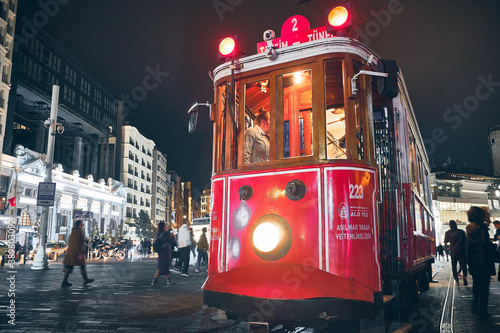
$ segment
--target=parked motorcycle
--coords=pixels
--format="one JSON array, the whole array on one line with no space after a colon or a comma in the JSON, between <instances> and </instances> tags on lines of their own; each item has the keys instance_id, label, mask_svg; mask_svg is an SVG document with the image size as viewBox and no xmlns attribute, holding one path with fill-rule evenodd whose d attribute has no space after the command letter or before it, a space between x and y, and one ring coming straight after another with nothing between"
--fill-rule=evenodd
<instances>
[{"instance_id":1,"label":"parked motorcycle","mask_svg":"<svg viewBox=\"0 0 500 333\"><path fill-rule=\"evenodd\" d=\"M98 260L102 258L107 259L115 258L118 260L123 260L125 257L125 252L122 248L122 246L114 246L110 244L106 243L98 243L94 249L91 254L91 258L95 260Z\"/></svg>"}]
</instances>

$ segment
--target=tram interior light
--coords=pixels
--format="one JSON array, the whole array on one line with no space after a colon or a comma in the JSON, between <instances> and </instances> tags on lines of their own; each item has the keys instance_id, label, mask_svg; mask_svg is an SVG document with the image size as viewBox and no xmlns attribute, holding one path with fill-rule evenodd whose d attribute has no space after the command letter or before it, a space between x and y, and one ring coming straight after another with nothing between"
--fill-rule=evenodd
<instances>
[{"instance_id":1,"label":"tram interior light","mask_svg":"<svg viewBox=\"0 0 500 333\"><path fill-rule=\"evenodd\" d=\"M238 38L237 34L232 36L228 36L219 40L218 54L218 58L221 59L225 60L231 58L236 57L238 53Z\"/></svg>"},{"instance_id":2,"label":"tram interior light","mask_svg":"<svg viewBox=\"0 0 500 333\"><path fill-rule=\"evenodd\" d=\"M328 32L340 37L346 37L352 25L352 19L351 2L348 2L341 5L338 5L332 8L326 9L327 30Z\"/></svg>"}]
</instances>

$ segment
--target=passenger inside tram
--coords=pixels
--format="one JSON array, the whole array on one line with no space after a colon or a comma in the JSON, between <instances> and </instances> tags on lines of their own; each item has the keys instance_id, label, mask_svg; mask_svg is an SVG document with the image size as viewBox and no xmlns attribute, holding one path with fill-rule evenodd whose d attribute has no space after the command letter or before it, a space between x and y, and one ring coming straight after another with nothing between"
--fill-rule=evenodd
<instances>
[{"instance_id":1,"label":"passenger inside tram","mask_svg":"<svg viewBox=\"0 0 500 333\"><path fill-rule=\"evenodd\" d=\"M346 132L345 123L345 114L343 106L342 108L336 108L328 109L326 113L327 129L327 155L329 159L338 158L346 158L346 147L345 136Z\"/></svg>"},{"instance_id":2,"label":"passenger inside tram","mask_svg":"<svg viewBox=\"0 0 500 333\"><path fill-rule=\"evenodd\" d=\"M270 146L269 129L270 115L269 111L265 110L264 108L260 108L257 116L254 122L254 126L248 128L245 132L244 157L244 163L264 162L269 160Z\"/></svg>"}]
</instances>

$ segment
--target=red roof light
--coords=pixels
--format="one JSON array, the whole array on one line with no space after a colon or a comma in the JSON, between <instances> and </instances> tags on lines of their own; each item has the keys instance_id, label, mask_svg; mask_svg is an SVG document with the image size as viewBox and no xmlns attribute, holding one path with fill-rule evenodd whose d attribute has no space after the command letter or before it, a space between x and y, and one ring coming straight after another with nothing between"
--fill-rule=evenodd
<instances>
[{"instance_id":1,"label":"red roof light","mask_svg":"<svg viewBox=\"0 0 500 333\"><path fill-rule=\"evenodd\" d=\"M335 27L339 27L345 24L347 21L349 17L349 13L345 6L338 6L336 7L335 7L329 12L328 17L328 22L331 26Z\"/></svg>"},{"instance_id":2,"label":"red roof light","mask_svg":"<svg viewBox=\"0 0 500 333\"><path fill-rule=\"evenodd\" d=\"M224 59L229 58L230 58L236 55L237 51L237 44L238 39L237 36L229 36L231 37L226 37L222 39L219 41L218 58Z\"/></svg>"},{"instance_id":3,"label":"red roof light","mask_svg":"<svg viewBox=\"0 0 500 333\"><path fill-rule=\"evenodd\" d=\"M342 37L346 37L352 25L352 19L351 2L347 2L345 3L326 10L327 28L327 31L337 36Z\"/></svg>"}]
</instances>

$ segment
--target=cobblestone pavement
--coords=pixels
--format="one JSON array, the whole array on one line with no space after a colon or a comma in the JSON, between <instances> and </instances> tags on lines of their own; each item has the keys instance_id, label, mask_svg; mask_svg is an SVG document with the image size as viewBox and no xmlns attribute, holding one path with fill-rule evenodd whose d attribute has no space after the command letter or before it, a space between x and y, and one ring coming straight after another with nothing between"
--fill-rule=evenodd
<instances>
[{"instance_id":1,"label":"cobblestone pavement","mask_svg":"<svg viewBox=\"0 0 500 333\"><path fill-rule=\"evenodd\" d=\"M173 285L166 285L164 276L160 278L160 286L151 286L152 277L156 269L156 258L127 260L119 262L113 260L88 262L87 267L89 276L95 279L94 283L85 286L78 267L70 277L71 287L61 288L62 275L62 263L50 262L50 270L36 271L31 270L31 265L17 265L13 271L6 266L0 268L0 332L204 332L246 332L246 324L225 320L215 321L217 310L203 305L201 287L206 277L206 273L195 273L192 266L190 270L191 276L182 278L178 272L172 272ZM445 330L454 333L500 332L500 285L495 276L491 283L489 308L492 318L481 319L469 312L472 295L472 283L467 287L456 287L453 308L453 331ZM432 283L429 291L420 296L420 301L415 306L409 322L413 327L410 333L439 332L442 319L442 309L446 299L451 268L449 262L438 262L433 266L440 271L435 277L440 283ZM399 325L386 323L386 327L390 333Z\"/></svg>"},{"instance_id":2,"label":"cobblestone pavement","mask_svg":"<svg viewBox=\"0 0 500 333\"><path fill-rule=\"evenodd\" d=\"M156 269L156 258L117 262L113 260L87 263L88 276L95 279L93 284L84 285L78 266L68 280L74 285L61 289L61 282L63 277L62 264L50 262L48 270L36 271L31 270L31 265L19 265L13 270L5 266L0 268L0 332L149 332L197 332L216 331L219 326L228 325L228 321L218 322L212 320L217 310L203 305L201 287L206 277L206 273L194 273L194 267L190 268L191 277L181 277L179 273L171 272L173 285L166 285L164 276L160 278L160 286L151 286L151 281ZM12 312L9 306L14 300L15 312L15 326L8 323L12 320L8 315ZM15 287L15 296L9 291L11 287Z\"/></svg>"},{"instance_id":3,"label":"cobblestone pavement","mask_svg":"<svg viewBox=\"0 0 500 333\"><path fill-rule=\"evenodd\" d=\"M409 317L409 322L413 327L411 333L493 333L500 332L500 284L497 280L497 276L492 276L490 286L489 303L488 310L491 314L491 318L480 318L471 312L473 295L472 289L473 283L472 276L468 276L469 285L466 288L460 280L460 286L454 286L455 283L451 274L451 262L447 261L437 261L432 267L438 271L434 279L439 282L430 284L430 290L420 295L418 304L414 304L413 311ZM446 303L445 311L442 310Z\"/></svg>"}]
</instances>

